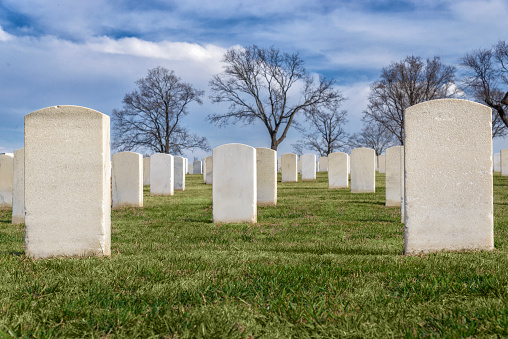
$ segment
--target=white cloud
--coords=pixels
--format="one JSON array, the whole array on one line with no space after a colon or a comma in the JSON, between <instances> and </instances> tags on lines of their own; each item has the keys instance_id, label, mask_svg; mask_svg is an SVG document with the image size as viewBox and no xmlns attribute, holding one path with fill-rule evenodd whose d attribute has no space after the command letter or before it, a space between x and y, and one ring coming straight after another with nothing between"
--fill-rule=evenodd
<instances>
[{"instance_id":1,"label":"white cloud","mask_svg":"<svg viewBox=\"0 0 508 339\"><path fill-rule=\"evenodd\" d=\"M8 41L13 39L13 36L10 34L4 31L1 25L0 26L0 41Z\"/></svg>"}]
</instances>

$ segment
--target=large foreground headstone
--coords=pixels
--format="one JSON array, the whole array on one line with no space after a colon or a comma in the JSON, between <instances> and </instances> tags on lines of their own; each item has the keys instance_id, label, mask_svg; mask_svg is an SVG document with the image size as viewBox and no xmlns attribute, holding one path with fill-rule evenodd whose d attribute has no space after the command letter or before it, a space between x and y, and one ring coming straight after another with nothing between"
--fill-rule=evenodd
<instances>
[{"instance_id":1,"label":"large foreground headstone","mask_svg":"<svg viewBox=\"0 0 508 339\"><path fill-rule=\"evenodd\" d=\"M24 148L14 151L14 175L13 179L12 216L12 224L20 224L24 223L25 216L24 199Z\"/></svg>"},{"instance_id":2,"label":"large foreground headstone","mask_svg":"<svg viewBox=\"0 0 508 339\"><path fill-rule=\"evenodd\" d=\"M501 157L500 153L495 153L494 156L493 167L493 171L496 172L501 172Z\"/></svg>"},{"instance_id":3,"label":"large foreground headstone","mask_svg":"<svg viewBox=\"0 0 508 339\"><path fill-rule=\"evenodd\" d=\"M143 159L143 185L150 185L150 157L146 157L144 158Z\"/></svg>"},{"instance_id":4,"label":"large foreground headstone","mask_svg":"<svg viewBox=\"0 0 508 339\"><path fill-rule=\"evenodd\" d=\"M12 193L13 187L14 165L14 156L10 154L0 154L0 208L12 208Z\"/></svg>"},{"instance_id":5,"label":"large foreground headstone","mask_svg":"<svg viewBox=\"0 0 508 339\"><path fill-rule=\"evenodd\" d=\"M492 132L491 109L483 105L469 101L454 99L440 99L417 104L407 109L405 115L405 253L410 254L448 250L492 250L494 245L493 232L493 185L491 156L492 152Z\"/></svg>"},{"instance_id":6,"label":"large foreground headstone","mask_svg":"<svg viewBox=\"0 0 508 339\"><path fill-rule=\"evenodd\" d=\"M174 190L177 191L184 191L185 189L185 177L186 159L180 156L175 156L173 157L174 163Z\"/></svg>"},{"instance_id":7,"label":"large foreground headstone","mask_svg":"<svg viewBox=\"0 0 508 339\"><path fill-rule=\"evenodd\" d=\"M302 177L302 181L316 180L316 156L313 154L303 154L300 159L301 159Z\"/></svg>"},{"instance_id":8,"label":"large foreground headstone","mask_svg":"<svg viewBox=\"0 0 508 339\"><path fill-rule=\"evenodd\" d=\"M376 159L375 150L368 148L356 148L351 151L351 155L350 159L351 163L351 193L371 193L375 192L375 181Z\"/></svg>"},{"instance_id":9,"label":"large foreground headstone","mask_svg":"<svg viewBox=\"0 0 508 339\"><path fill-rule=\"evenodd\" d=\"M274 150L266 148L256 148L257 178L257 202L258 206L273 206L277 204L277 152Z\"/></svg>"},{"instance_id":10,"label":"large foreground headstone","mask_svg":"<svg viewBox=\"0 0 508 339\"><path fill-rule=\"evenodd\" d=\"M193 163L193 174L202 174L202 162L198 160L195 160Z\"/></svg>"},{"instance_id":11,"label":"large foreground headstone","mask_svg":"<svg viewBox=\"0 0 508 339\"><path fill-rule=\"evenodd\" d=\"M143 165L144 161L141 154L133 152L119 152L112 155L112 208L127 207L143 207L143 179L144 175L143 170Z\"/></svg>"},{"instance_id":12,"label":"large foreground headstone","mask_svg":"<svg viewBox=\"0 0 508 339\"><path fill-rule=\"evenodd\" d=\"M504 176L508 176L508 149L502 149L500 152L500 165L501 175Z\"/></svg>"},{"instance_id":13,"label":"large foreground headstone","mask_svg":"<svg viewBox=\"0 0 508 339\"><path fill-rule=\"evenodd\" d=\"M215 171L215 175L213 175L213 218L214 222L234 223L244 222L253 223L257 223L257 188L256 149L246 145L233 143L220 146L213 149L213 167Z\"/></svg>"},{"instance_id":14,"label":"large foreground headstone","mask_svg":"<svg viewBox=\"0 0 508 339\"><path fill-rule=\"evenodd\" d=\"M329 161L328 157L322 156L318 158L318 172L326 172L328 171Z\"/></svg>"},{"instance_id":15,"label":"large foreground headstone","mask_svg":"<svg viewBox=\"0 0 508 339\"><path fill-rule=\"evenodd\" d=\"M328 155L328 173L329 187L330 189L347 188L349 187L348 158L348 154L341 152L336 152Z\"/></svg>"},{"instance_id":16,"label":"large foreground headstone","mask_svg":"<svg viewBox=\"0 0 508 339\"><path fill-rule=\"evenodd\" d=\"M281 164L282 162L281 169L282 175L281 180L283 182L297 182L298 180L297 163L297 155L293 153L285 153L287 154L282 154L281 159Z\"/></svg>"},{"instance_id":17,"label":"large foreground headstone","mask_svg":"<svg viewBox=\"0 0 508 339\"><path fill-rule=\"evenodd\" d=\"M157 153L150 156L151 161L150 166L150 196L170 196L174 195L174 167L173 156L168 154L161 153Z\"/></svg>"},{"instance_id":18,"label":"large foreground headstone","mask_svg":"<svg viewBox=\"0 0 508 339\"><path fill-rule=\"evenodd\" d=\"M205 168L206 168L205 177L205 183L210 185L213 184L213 157L211 156L207 156L204 160L206 165Z\"/></svg>"},{"instance_id":19,"label":"large foreground headstone","mask_svg":"<svg viewBox=\"0 0 508 339\"><path fill-rule=\"evenodd\" d=\"M401 206L401 197L402 193L401 184L401 154L403 146L394 146L386 150L385 158L386 168L386 180L385 203L386 206Z\"/></svg>"},{"instance_id":20,"label":"large foreground headstone","mask_svg":"<svg viewBox=\"0 0 508 339\"><path fill-rule=\"evenodd\" d=\"M110 136L110 120L109 116L87 108L75 106L53 106L30 113L25 118L25 243L27 256L34 258L41 258L59 256L84 256L95 255L99 256L110 255L111 249L111 187Z\"/></svg>"}]
</instances>

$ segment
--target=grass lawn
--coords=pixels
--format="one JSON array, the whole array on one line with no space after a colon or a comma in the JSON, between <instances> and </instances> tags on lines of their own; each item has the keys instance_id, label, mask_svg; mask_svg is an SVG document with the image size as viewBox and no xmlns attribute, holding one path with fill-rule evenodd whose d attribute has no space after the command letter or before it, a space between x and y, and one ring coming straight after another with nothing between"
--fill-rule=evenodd
<instances>
[{"instance_id":1,"label":"grass lawn","mask_svg":"<svg viewBox=\"0 0 508 339\"><path fill-rule=\"evenodd\" d=\"M278 206L258 208L258 224L213 224L212 219L212 186L203 184L201 175L187 175L187 189L170 197L151 197L145 186L144 208L115 210L112 214L112 256L108 258L79 258L32 260L24 255L24 225L12 225L10 210L0 211L0 337L133 338L305 338L372 337L508 337L508 177L494 176L495 251L471 253L444 253L416 256L403 256L404 226L400 222L400 208L384 206L384 174L377 174L376 194L351 194L348 189L328 190L327 173L319 173L316 182L279 183Z\"/></svg>"}]
</instances>

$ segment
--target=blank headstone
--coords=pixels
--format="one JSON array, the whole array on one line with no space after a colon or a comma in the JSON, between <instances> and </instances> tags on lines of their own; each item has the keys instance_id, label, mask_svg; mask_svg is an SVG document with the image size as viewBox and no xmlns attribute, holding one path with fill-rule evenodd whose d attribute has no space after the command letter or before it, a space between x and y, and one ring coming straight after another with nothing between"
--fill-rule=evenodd
<instances>
[{"instance_id":1,"label":"blank headstone","mask_svg":"<svg viewBox=\"0 0 508 339\"><path fill-rule=\"evenodd\" d=\"M143 159L143 185L150 185L150 157L146 157L144 158Z\"/></svg>"},{"instance_id":2,"label":"blank headstone","mask_svg":"<svg viewBox=\"0 0 508 339\"><path fill-rule=\"evenodd\" d=\"M24 148L20 148L14 152L14 174L13 181L12 214L12 224L20 224L24 223L25 215L24 202Z\"/></svg>"},{"instance_id":3,"label":"blank headstone","mask_svg":"<svg viewBox=\"0 0 508 339\"><path fill-rule=\"evenodd\" d=\"M348 154L341 152L336 152L328 155L328 173L329 187L330 189L347 188L349 187L348 158Z\"/></svg>"},{"instance_id":4,"label":"blank headstone","mask_svg":"<svg viewBox=\"0 0 508 339\"><path fill-rule=\"evenodd\" d=\"M188 174L194 174L193 171L194 164L193 163L189 163L188 166Z\"/></svg>"},{"instance_id":5,"label":"blank headstone","mask_svg":"<svg viewBox=\"0 0 508 339\"><path fill-rule=\"evenodd\" d=\"M272 206L276 205L277 201L277 152L274 150L266 148L256 148L257 179L257 202L258 206Z\"/></svg>"},{"instance_id":6,"label":"blank headstone","mask_svg":"<svg viewBox=\"0 0 508 339\"><path fill-rule=\"evenodd\" d=\"M213 178L213 218L214 222L232 223L246 222L251 223L257 223L257 182L256 149L246 145L233 143L220 146L213 149L213 167L215 171Z\"/></svg>"},{"instance_id":7,"label":"blank headstone","mask_svg":"<svg viewBox=\"0 0 508 339\"><path fill-rule=\"evenodd\" d=\"M281 171L282 165L281 157L279 157L277 163L277 170L280 174Z\"/></svg>"},{"instance_id":8,"label":"blank headstone","mask_svg":"<svg viewBox=\"0 0 508 339\"><path fill-rule=\"evenodd\" d=\"M143 176L144 178L143 167L144 161L141 154L133 152L119 152L112 155L112 208L127 207L143 207Z\"/></svg>"},{"instance_id":9,"label":"blank headstone","mask_svg":"<svg viewBox=\"0 0 508 339\"><path fill-rule=\"evenodd\" d=\"M282 162L281 168L282 176L281 181L284 182L297 182L298 180L297 163L297 155L293 153L285 153L287 154L282 154L281 159L281 164Z\"/></svg>"},{"instance_id":10,"label":"blank headstone","mask_svg":"<svg viewBox=\"0 0 508 339\"><path fill-rule=\"evenodd\" d=\"M193 174L202 174L202 162L198 160L195 160L193 163Z\"/></svg>"},{"instance_id":11,"label":"blank headstone","mask_svg":"<svg viewBox=\"0 0 508 339\"><path fill-rule=\"evenodd\" d=\"M206 166L205 165L206 170L205 177L205 183L210 185L213 184L213 160L212 156L209 156L204 159Z\"/></svg>"},{"instance_id":12,"label":"blank headstone","mask_svg":"<svg viewBox=\"0 0 508 339\"><path fill-rule=\"evenodd\" d=\"M375 193L375 177L376 159L375 150L368 148L356 148L351 151L351 155L350 159L351 163L351 193Z\"/></svg>"},{"instance_id":13,"label":"blank headstone","mask_svg":"<svg viewBox=\"0 0 508 339\"><path fill-rule=\"evenodd\" d=\"M110 149L110 117L91 109L75 106L53 106L30 113L25 118L25 243L27 256L34 258L41 258L59 256L87 256L92 255L103 256L111 254L111 172Z\"/></svg>"},{"instance_id":14,"label":"blank headstone","mask_svg":"<svg viewBox=\"0 0 508 339\"><path fill-rule=\"evenodd\" d=\"M405 214L404 193L405 192L404 185L404 180L405 182L404 173L404 162L405 154L404 147L401 148L400 161L400 171L401 175L400 179L401 181L400 185L401 189L401 223L405 223Z\"/></svg>"},{"instance_id":15,"label":"blank headstone","mask_svg":"<svg viewBox=\"0 0 508 339\"><path fill-rule=\"evenodd\" d=\"M318 158L318 172L326 172L328 171L329 161L328 157L322 156Z\"/></svg>"},{"instance_id":16,"label":"blank headstone","mask_svg":"<svg viewBox=\"0 0 508 339\"><path fill-rule=\"evenodd\" d=\"M495 172L501 172L501 157L500 153L496 153L495 155L494 153L493 170Z\"/></svg>"},{"instance_id":17,"label":"blank headstone","mask_svg":"<svg viewBox=\"0 0 508 339\"><path fill-rule=\"evenodd\" d=\"M185 174L189 174L188 168L189 169L188 159L186 158L184 158L184 168Z\"/></svg>"},{"instance_id":18,"label":"blank headstone","mask_svg":"<svg viewBox=\"0 0 508 339\"><path fill-rule=\"evenodd\" d=\"M302 174L302 181L316 180L316 156L313 154L303 154L300 158L301 162Z\"/></svg>"},{"instance_id":19,"label":"blank headstone","mask_svg":"<svg viewBox=\"0 0 508 339\"><path fill-rule=\"evenodd\" d=\"M0 154L0 208L12 208L12 193L13 187L14 165L14 156L11 154Z\"/></svg>"},{"instance_id":20,"label":"blank headstone","mask_svg":"<svg viewBox=\"0 0 508 339\"><path fill-rule=\"evenodd\" d=\"M401 168L401 154L403 146L395 146L387 149L385 154L386 174L386 180L385 203L386 206L401 206L401 175L402 177Z\"/></svg>"},{"instance_id":21,"label":"blank headstone","mask_svg":"<svg viewBox=\"0 0 508 339\"><path fill-rule=\"evenodd\" d=\"M150 196L170 196L174 195L174 167L173 156L168 154L161 153L157 153L150 156L151 161L150 166Z\"/></svg>"},{"instance_id":22,"label":"blank headstone","mask_svg":"<svg viewBox=\"0 0 508 339\"><path fill-rule=\"evenodd\" d=\"M500 165L501 175L504 176L508 176L508 149L502 149L500 152Z\"/></svg>"},{"instance_id":23,"label":"blank headstone","mask_svg":"<svg viewBox=\"0 0 508 339\"><path fill-rule=\"evenodd\" d=\"M180 156L175 156L173 157L174 165L174 190L177 191L184 191L185 189L185 173L186 163L185 158L184 158Z\"/></svg>"},{"instance_id":24,"label":"blank headstone","mask_svg":"<svg viewBox=\"0 0 508 339\"><path fill-rule=\"evenodd\" d=\"M381 173L386 173L386 155L384 154L382 154L377 157L378 163L378 172Z\"/></svg>"},{"instance_id":25,"label":"blank headstone","mask_svg":"<svg viewBox=\"0 0 508 339\"><path fill-rule=\"evenodd\" d=\"M491 109L483 105L465 100L451 99L439 99L418 104L406 109L405 117L405 254L412 254L445 250L492 250L494 245L493 230L493 185L491 156L492 152L492 120Z\"/></svg>"}]
</instances>

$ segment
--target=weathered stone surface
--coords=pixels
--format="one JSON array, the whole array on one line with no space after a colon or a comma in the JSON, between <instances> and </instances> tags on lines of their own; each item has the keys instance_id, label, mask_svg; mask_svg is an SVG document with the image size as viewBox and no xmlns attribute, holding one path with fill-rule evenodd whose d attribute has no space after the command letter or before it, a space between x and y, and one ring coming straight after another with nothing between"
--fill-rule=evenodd
<instances>
[{"instance_id":1,"label":"weathered stone surface","mask_svg":"<svg viewBox=\"0 0 508 339\"><path fill-rule=\"evenodd\" d=\"M504 176L508 176L508 149L502 149L500 152L500 165L501 175Z\"/></svg>"},{"instance_id":2,"label":"weathered stone surface","mask_svg":"<svg viewBox=\"0 0 508 339\"><path fill-rule=\"evenodd\" d=\"M386 154L382 154L377 157L378 165L378 172L381 173L386 173Z\"/></svg>"},{"instance_id":3,"label":"weathered stone surface","mask_svg":"<svg viewBox=\"0 0 508 339\"><path fill-rule=\"evenodd\" d=\"M150 185L150 157L146 157L144 158L143 159L143 185Z\"/></svg>"},{"instance_id":4,"label":"weathered stone surface","mask_svg":"<svg viewBox=\"0 0 508 339\"><path fill-rule=\"evenodd\" d=\"M318 172L326 172L328 171L329 161L328 157L321 156L318 160Z\"/></svg>"},{"instance_id":5,"label":"weathered stone surface","mask_svg":"<svg viewBox=\"0 0 508 339\"><path fill-rule=\"evenodd\" d=\"M491 109L483 105L469 101L454 99L440 99L417 104L407 109L405 115L405 253L410 254L448 250L492 250L494 245L493 218L492 143L492 132Z\"/></svg>"},{"instance_id":6,"label":"weathered stone surface","mask_svg":"<svg viewBox=\"0 0 508 339\"><path fill-rule=\"evenodd\" d=\"M13 168L14 160L14 156L11 154L0 154L0 208L12 208L12 194L13 186L14 166Z\"/></svg>"},{"instance_id":7,"label":"weathered stone surface","mask_svg":"<svg viewBox=\"0 0 508 339\"><path fill-rule=\"evenodd\" d=\"M273 206L277 204L277 152L274 150L266 148L256 148L257 179L257 202L258 206Z\"/></svg>"},{"instance_id":8,"label":"weathered stone surface","mask_svg":"<svg viewBox=\"0 0 508 339\"><path fill-rule=\"evenodd\" d=\"M495 172L501 172L501 157L500 153L496 153L495 155L494 153L493 170Z\"/></svg>"},{"instance_id":9,"label":"weathered stone surface","mask_svg":"<svg viewBox=\"0 0 508 339\"><path fill-rule=\"evenodd\" d=\"M242 222L257 223L257 188L256 149L247 145L239 144L226 144L213 149L213 167L215 170L215 175L213 175L213 220L217 223L237 223Z\"/></svg>"},{"instance_id":10,"label":"weathered stone surface","mask_svg":"<svg viewBox=\"0 0 508 339\"><path fill-rule=\"evenodd\" d=\"M202 174L202 162L198 160L195 160L193 163L193 174Z\"/></svg>"},{"instance_id":11,"label":"weathered stone surface","mask_svg":"<svg viewBox=\"0 0 508 339\"><path fill-rule=\"evenodd\" d=\"M282 154L281 159L282 167L281 165L282 176L281 181L284 182L297 182L298 180L297 163L297 155L293 153L285 153L287 154Z\"/></svg>"},{"instance_id":12,"label":"weathered stone surface","mask_svg":"<svg viewBox=\"0 0 508 339\"><path fill-rule=\"evenodd\" d=\"M12 224L20 224L24 223L25 216L24 201L24 148L20 148L14 152L14 173L13 182L12 215Z\"/></svg>"},{"instance_id":13,"label":"weathered stone surface","mask_svg":"<svg viewBox=\"0 0 508 339\"><path fill-rule=\"evenodd\" d=\"M141 154L133 152L119 152L112 155L112 208L129 207L143 207L143 176L144 178L143 167L144 161Z\"/></svg>"},{"instance_id":14,"label":"weathered stone surface","mask_svg":"<svg viewBox=\"0 0 508 339\"><path fill-rule=\"evenodd\" d=\"M177 191L184 191L185 189L185 177L186 159L180 156L175 156L173 157L174 163L174 190Z\"/></svg>"},{"instance_id":15,"label":"weathered stone surface","mask_svg":"<svg viewBox=\"0 0 508 339\"><path fill-rule=\"evenodd\" d=\"M75 106L53 106L30 113L25 118L25 243L27 257L40 258L60 256L86 256L93 255L102 256L111 254L111 187L110 136L110 120L109 116L87 108Z\"/></svg>"},{"instance_id":16,"label":"weathered stone surface","mask_svg":"<svg viewBox=\"0 0 508 339\"><path fill-rule=\"evenodd\" d=\"M213 160L212 156L209 156L204 159L206 165L205 182L207 184L213 184Z\"/></svg>"},{"instance_id":17,"label":"weathered stone surface","mask_svg":"<svg viewBox=\"0 0 508 339\"><path fill-rule=\"evenodd\" d=\"M371 193L375 192L375 179L376 159L375 150L368 148L356 148L351 151L351 193Z\"/></svg>"},{"instance_id":18,"label":"weathered stone surface","mask_svg":"<svg viewBox=\"0 0 508 339\"><path fill-rule=\"evenodd\" d=\"M315 180L316 178L316 156L313 154L303 154L300 158L301 162L302 174L302 181L306 181Z\"/></svg>"},{"instance_id":19,"label":"weathered stone surface","mask_svg":"<svg viewBox=\"0 0 508 339\"><path fill-rule=\"evenodd\" d=\"M151 161L150 166L150 196L170 196L174 195L174 161L172 155L160 153L156 153L150 157Z\"/></svg>"},{"instance_id":20,"label":"weathered stone surface","mask_svg":"<svg viewBox=\"0 0 508 339\"><path fill-rule=\"evenodd\" d=\"M329 189L349 188L348 158L348 154L341 152L336 152L328 155L328 173Z\"/></svg>"},{"instance_id":21,"label":"weathered stone surface","mask_svg":"<svg viewBox=\"0 0 508 339\"><path fill-rule=\"evenodd\" d=\"M403 172L401 172L401 154L403 146L394 146L386 150L385 158L386 170L386 180L385 203L386 206L401 206L401 195L402 197L401 178Z\"/></svg>"}]
</instances>

